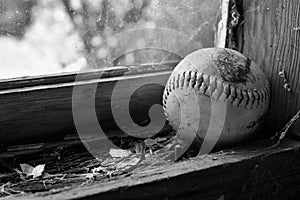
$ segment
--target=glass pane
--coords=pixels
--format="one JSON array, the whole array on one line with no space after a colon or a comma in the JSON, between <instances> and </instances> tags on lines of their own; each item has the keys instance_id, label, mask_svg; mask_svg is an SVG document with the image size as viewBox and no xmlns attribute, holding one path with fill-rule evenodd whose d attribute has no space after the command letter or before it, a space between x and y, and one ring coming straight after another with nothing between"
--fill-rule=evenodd
<instances>
[{"instance_id":1,"label":"glass pane","mask_svg":"<svg viewBox=\"0 0 300 200\"><path fill-rule=\"evenodd\" d=\"M102 68L112 65L135 65L176 61L196 49L214 46L215 35L220 14L220 0L98 0L0 0L0 79L16 77L58 73Z\"/></svg>"}]
</instances>

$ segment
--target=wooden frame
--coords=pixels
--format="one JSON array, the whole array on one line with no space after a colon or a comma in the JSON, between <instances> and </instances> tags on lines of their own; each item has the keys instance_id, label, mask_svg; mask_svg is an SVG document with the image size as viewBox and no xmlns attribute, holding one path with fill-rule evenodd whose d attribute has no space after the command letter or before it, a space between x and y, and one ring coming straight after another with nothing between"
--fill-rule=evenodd
<instances>
[{"instance_id":1,"label":"wooden frame","mask_svg":"<svg viewBox=\"0 0 300 200\"><path fill-rule=\"evenodd\" d=\"M0 94L1 116L0 121L1 125L0 130L0 136L2 145L14 145L14 144L38 142L62 138L67 134L76 132L73 120L72 111L72 97L73 87L77 84L84 84L88 91L90 85L98 84L98 90L96 94L95 101L100 103L96 105L96 110L101 110L101 120L108 120L112 118L109 112L111 95L114 85L119 81L124 82L124 95L128 90L127 84L133 84L137 81L147 81L149 78L154 79L161 85L165 85L168 78L175 63L169 63L168 65L160 66L158 71L153 69L158 67L154 65L146 66L139 66L117 67L108 69L104 71L98 71L86 73L71 73L62 75L44 76L33 78L24 78L7 81L2 81L0 84L1 89ZM164 88L152 85L141 89L134 98L137 103L132 112L140 113L152 102L160 103L162 94ZM80 76L80 83L75 82L75 78Z\"/></svg>"}]
</instances>

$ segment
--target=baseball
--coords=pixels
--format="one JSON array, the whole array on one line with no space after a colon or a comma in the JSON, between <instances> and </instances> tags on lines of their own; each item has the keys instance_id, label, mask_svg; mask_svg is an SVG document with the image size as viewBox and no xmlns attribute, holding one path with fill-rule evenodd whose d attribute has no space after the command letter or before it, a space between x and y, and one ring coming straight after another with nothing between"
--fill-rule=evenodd
<instances>
[{"instance_id":1,"label":"baseball","mask_svg":"<svg viewBox=\"0 0 300 200\"><path fill-rule=\"evenodd\" d=\"M208 48L199 50L190 54L179 63L171 74L166 86L163 97L163 107L167 120L174 130L179 131L183 134L193 131L192 132L203 141L211 141L215 147L227 147L247 140L253 137L258 132L268 108L270 95L270 89L269 84L265 76L259 67L252 61L240 53L231 49L217 48Z\"/></svg>"}]
</instances>

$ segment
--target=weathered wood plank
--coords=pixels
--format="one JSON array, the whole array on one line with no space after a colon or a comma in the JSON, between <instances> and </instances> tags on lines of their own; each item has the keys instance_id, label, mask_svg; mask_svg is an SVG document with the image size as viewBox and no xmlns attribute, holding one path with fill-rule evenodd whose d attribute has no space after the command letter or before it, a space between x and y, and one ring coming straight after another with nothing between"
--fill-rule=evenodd
<instances>
[{"instance_id":1,"label":"weathered wood plank","mask_svg":"<svg viewBox=\"0 0 300 200\"><path fill-rule=\"evenodd\" d=\"M39 142L62 138L67 134L76 133L72 112L72 94L74 85L80 85L83 89L84 96L78 97L80 102L84 102L91 93L91 88L97 84L97 89L95 97L96 109L100 123L109 125L110 130L114 128L113 118L111 112L111 96L115 86L119 82L121 86L121 90L118 95L120 99L120 104L122 103L121 99L127 95L138 83L145 83L145 85L137 90L131 98L131 102L137 102L130 106L130 110L133 115L133 119L139 119L139 123L148 118L147 112L152 105L157 104L161 104L161 98L164 87L171 72L170 67L166 66L160 69L157 65L155 69L147 69L123 67L116 70L106 71L103 78L98 77L100 72L89 73L80 75L80 81L73 82L77 74L73 74L62 76L45 77L26 79L19 79L8 82L0 83L0 89L2 84L2 90L0 90L0 144L8 145ZM146 84L154 81L158 84ZM81 110L87 109L84 105ZM14 85L23 86L15 88Z\"/></svg>"},{"instance_id":2,"label":"weathered wood plank","mask_svg":"<svg viewBox=\"0 0 300 200\"><path fill-rule=\"evenodd\" d=\"M117 66L96 70L83 71L62 73L58 74L52 74L36 76L20 77L9 79L0 79L0 91L3 90L21 88L36 86L57 84L74 82L77 76L80 76L80 80L86 80L102 78L108 78L112 77L123 76L126 72L126 75L134 74L147 73L155 71L159 71L172 70L174 66L180 62L180 60L176 61L170 62L165 62L161 64L157 64L155 63L151 64L147 64L135 66Z\"/></svg>"},{"instance_id":3,"label":"weathered wood plank","mask_svg":"<svg viewBox=\"0 0 300 200\"><path fill-rule=\"evenodd\" d=\"M271 102L270 111L267 120L267 126L281 129L297 112L300 108L300 50L299 52L300 44L300 0L243 0L244 18L241 24L244 26L243 33L243 43L242 52L247 56L253 59L265 72L271 84ZM294 127L292 133L300 135L300 123ZM282 70L284 77L279 75Z\"/></svg>"},{"instance_id":4,"label":"weathered wood plank","mask_svg":"<svg viewBox=\"0 0 300 200\"><path fill-rule=\"evenodd\" d=\"M176 163L135 173L129 177L124 177L106 182L96 183L92 185L79 188L70 189L56 194L46 193L24 195L11 197L6 199L26 200L29 199L43 199L47 200L58 199L167 199L219 199L224 197L224 199L276 199L280 197L291 198L295 197L300 194L300 143L292 140L286 140L277 148L266 148L270 144L263 142L258 142L249 146L219 153L212 154L204 156L184 162Z\"/></svg>"}]
</instances>

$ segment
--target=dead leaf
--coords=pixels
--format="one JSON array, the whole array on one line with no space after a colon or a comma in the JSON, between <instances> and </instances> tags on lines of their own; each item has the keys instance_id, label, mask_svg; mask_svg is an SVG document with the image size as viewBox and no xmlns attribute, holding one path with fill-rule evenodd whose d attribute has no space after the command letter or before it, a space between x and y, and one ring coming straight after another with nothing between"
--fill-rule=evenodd
<instances>
[{"instance_id":1,"label":"dead leaf","mask_svg":"<svg viewBox=\"0 0 300 200\"><path fill-rule=\"evenodd\" d=\"M31 174L34 168L35 167L30 166L32 165L26 164L20 164L21 169L22 173L26 174L27 175Z\"/></svg>"},{"instance_id":2,"label":"dead leaf","mask_svg":"<svg viewBox=\"0 0 300 200\"><path fill-rule=\"evenodd\" d=\"M39 165L34 168L31 174L33 177L34 178L36 178L42 176L43 173L45 168L45 164L41 165Z\"/></svg>"},{"instance_id":3,"label":"dead leaf","mask_svg":"<svg viewBox=\"0 0 300 200\"><path fill-rule=\"evenodd\" d=\"M122 158L129 157L132 153L131 151L119 149L110 149L110 152L109 153L112 157L117 158Z\"/></svg>"},{"instance_id":4,"label":"dead leaf","mask_svg":"<svg viewBox=\"0 0 300 200\"><path fill-rule=\"evenodd\" d=\"M20 164L21 169L23 174L25 174L27 176L33 176L31 177L36 178L42 176L43 173L45 168L45 164L39 165L35 167L30 166L32 165L26 164Z\"/></svg>"}]
</instances>

